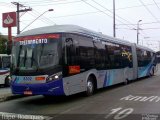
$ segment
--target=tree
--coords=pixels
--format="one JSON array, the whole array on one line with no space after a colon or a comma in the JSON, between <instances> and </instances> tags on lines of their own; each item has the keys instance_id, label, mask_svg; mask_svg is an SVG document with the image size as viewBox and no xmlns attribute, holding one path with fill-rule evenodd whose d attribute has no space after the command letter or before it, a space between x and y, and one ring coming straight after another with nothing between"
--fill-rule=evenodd
<instances>
[{"instance_id":1,"label":"tree","mask_svg":"<svg viewBox=\"0 0 160 120\"><path fill-rule=\"evenodd\" d=\"M1 33L0 35L0 54L7 54L7 40L8 42L7 38L5 38Z\"/></svg>"}]
</instances>

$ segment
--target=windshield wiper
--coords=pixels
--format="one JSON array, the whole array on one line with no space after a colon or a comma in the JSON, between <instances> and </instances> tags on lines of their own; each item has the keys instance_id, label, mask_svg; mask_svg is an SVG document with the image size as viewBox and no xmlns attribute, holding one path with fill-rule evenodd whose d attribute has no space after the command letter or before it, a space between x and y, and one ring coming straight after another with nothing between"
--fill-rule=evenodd
<instances>
[{"instance_id":1,"label":"windshield wiper","mask_svg":"<svg viewBox=\"0 0 160 120\"><path fill-rule=\"evenodd\" d=\"M27 55L27 50L25 50L24 63L24 67L26 65Z\"/></svg>"},{"instance_id":2,"label":"windshield wiper","mask_svg":"<svg viewBox=\"0 0 160 120\"><path fill-rule=\"evenodd\" d=\"M33 65L33 60L35 62L36 68L36 73L39 69L39 65L37 61L35 60L34 55L34 51L32 51L31 64L31 68Z\"/></svg>"},{"instance_id":3,"label":"windshield wiper","mask_svg":"<svg viewBox=\"0 0 160 120\"><path fill-rule=\"evenodd\" d=\"M44 44L42 44L42 48L40 54L39 63L40 63L43 51L44 51Z\"/></svg>"}]
</instances>

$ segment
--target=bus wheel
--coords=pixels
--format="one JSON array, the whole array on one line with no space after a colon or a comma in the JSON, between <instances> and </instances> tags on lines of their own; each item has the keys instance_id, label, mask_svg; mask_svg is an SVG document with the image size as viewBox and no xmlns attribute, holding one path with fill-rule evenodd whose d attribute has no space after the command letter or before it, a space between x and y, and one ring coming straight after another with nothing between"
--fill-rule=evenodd
<instances>
[{"instance_id":1,"label":"bus wheel","mask_svg":"<svg viewBox=\"0 0 160 120\"><path fill-rule=\"evenodd\" d=\"M93 94L94 90L94 82L92 81L94 81L92 77L89 77L87 81L87 87L86 94L87 96L91 96Z\"/></svg>"},{"instance_id":2,"label":"bus wheel","mask_svg":"<svg viewBox=\"0 0 160 120\"><path fill-rule=\"evenodd\" d=\"M129 83L128 79L125 79L124 84L125 85L127 85Z\"/></svg>"},{"instance_id":3,"label":"bus wheel","mask_svg":"<svg viewBox=\"0 0 160 120\"><path fill-rule=\"evenodd\" d=\"M150 72L150 76L153 76L154 74L154 68L152 68L152 70Z\"/></svg>"},{"instance_id":4,"label":"bus wheel","mask_svg":"<svg viewBox=\"0 0 160 120\"><path fill-rule=\"evenodd\" d=\"M5 86L8 87L10 86L10 80L8 75L5 79Z\"/></svg>"}]
</instances>

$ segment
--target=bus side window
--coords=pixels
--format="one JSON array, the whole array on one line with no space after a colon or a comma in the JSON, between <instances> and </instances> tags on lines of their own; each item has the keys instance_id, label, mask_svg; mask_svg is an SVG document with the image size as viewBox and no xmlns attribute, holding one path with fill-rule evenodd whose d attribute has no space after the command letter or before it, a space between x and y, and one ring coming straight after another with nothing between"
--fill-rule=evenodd
<instances>
[{"instance_id":1,"label":"bus side window","mask_svg":"<svg viewBox=\"0 0 160 120\"><path fill-rule=\"evenodd\" d=\"M94 48L95 66L97 69L106 69L106 65L108 62L106 59L107 52L106 54L105 52L105 46L103 43L102 45L100 41L93 41Z\"/></svg>"},{"instance_id":2,"label":"bus side window","mask_svg":"<svg viewBox=\"0 0 160 120\"><path fill-rule=\"evenodd\" d=\"M94 47L93 42L91 37L89 37L79 36L78 40L79 44L79 62L81 69L86 70L90 69L95 67L95 60Z\"/></svg>"},{"instance_id":3,"label":"bus side window","mask_svg":"<svg viewBox=\"0 0 160 120\"><path fill-rule=\"evenodd\" d=\"M138 63L138 67L144 67L145 65L144 54L144 50L142 50L138 48L137 49L137 57Z\"/></svg>"},{"instance_id":4,"label":"bus side window","mask_svg":"<svg viewBox=\"0 0 160 120\"><path fill-rule=\"evenodd\" d=\"M108 53L110 64L111 65L107 66L107 68L112 69L117 69L122 67L121 64L122 66L121 61L122 61L121 58L120 46L119 45L114 43L108 42L108 45L106 47Z\"/></svg>"},{"instance_id":5,"label":"bus side window","mask_svg":"<svg viewBox=\"0 0 160 120\"><path fill-rule=\"evenodd\" d=\"M127 67L132 68L133 66L132 52L131 47L130 46L122 45L121 46L121 54L122 66L123 68Z\"/></svg>"},{"instance_id":6,"label":"bus side window","mask_svg":"<svg viewBox=\"0 0 160 120\"><path fill-rule=\"evenodd\" d=\"M74 42L73 38L66 38L65 42L66 44L66 61L65 59L66 63L66 64L71 65L75 65L76 63L76 57L75 59L76 54L76 50L75 41Z\"/></svg>"}]
</instances>

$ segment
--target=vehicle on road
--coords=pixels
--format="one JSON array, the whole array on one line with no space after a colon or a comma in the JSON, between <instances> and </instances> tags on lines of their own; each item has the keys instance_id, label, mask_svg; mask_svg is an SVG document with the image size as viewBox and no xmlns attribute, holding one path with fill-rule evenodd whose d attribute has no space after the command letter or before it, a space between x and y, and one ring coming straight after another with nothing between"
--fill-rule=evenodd
<instances>
[{"instance_id":1,"label":"vehicle on road","mask_svg":"<svg viewBox=\"0 0 160 120\"><path fill-rule=\"evenodd\" d=\"M155 52L147 47L137 45L133 43L104 35L78 26L72 25L55 25L53 26L45 27L29 30L20 34L14 38L12 49L12 81L11 86L13 94L38 95L42 95L46 96L51 95L55 96L58 95L70 95L82 92L84 92L88 95L92 95L95 90L101 88L124 82L126 85L128 81L135 80L142 77L154 75L155 63L154 65L155 57Z\"/></svg>"},{"instance_id":2,"label":"vehicle on road","mask_svg":"<svg viewBox=\"0 0 160 120\"><path fill-rule=\"evenodd\" d=\"M2 84L6 86L9 86L10 84L10 75L9 77L10 73L10 68L11 56L6 54L0 54L0 84Z\"/></svg>"}]
</instances>

